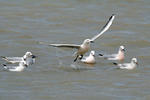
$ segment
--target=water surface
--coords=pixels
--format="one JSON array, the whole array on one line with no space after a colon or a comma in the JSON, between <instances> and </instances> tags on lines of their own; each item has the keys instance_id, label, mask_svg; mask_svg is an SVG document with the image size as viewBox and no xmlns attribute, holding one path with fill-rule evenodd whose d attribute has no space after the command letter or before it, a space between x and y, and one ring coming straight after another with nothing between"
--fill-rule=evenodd
<instances>
[{"instance_id":1,"label":"water surface","mask_svg":"<svg viewBox=\"0 0 150 100\"><path fill-rule=\"evenodd\" d=\"M112 100L150 100L150 68L149 64L150 58L150 27L150 12L149 14L150 6L150 0L128 0L124 1L116 0L48 0L0 0L0 51L1 56L22 56L26 51L30 51L37 55L38 57L35 64L31 66L23 72L17 73L0 71L0 99L3 100L73 100ZM131 71L121 70L117 70L111 61L107 61L96 57L97 62L95 65L91 66L78 62L73 64L73 54L76 50L66 49L58 49L38 44L39 41L45 41L51 43L73 43L80 44L85 38L90 38L96 34L114 12L116 17L110 29L92 45L92 50L95 50L97 54L100 53L116 53L120 45L124 45L126 48L126 58L125 62L129 62L132 57L137 57L139 62L139 67L136 69ZM72 67L82 68L82 70L74 70ZM5 63L1 59L0 63Z\"/></svg>"}]
</instances>

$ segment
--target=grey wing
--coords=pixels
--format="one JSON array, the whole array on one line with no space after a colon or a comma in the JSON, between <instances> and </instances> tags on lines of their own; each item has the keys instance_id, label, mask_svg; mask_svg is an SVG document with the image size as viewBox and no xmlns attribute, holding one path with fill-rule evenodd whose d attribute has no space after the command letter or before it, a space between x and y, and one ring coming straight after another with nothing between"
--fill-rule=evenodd
<instances>
[{"instance_id":1,"label":"grey wing","mask_svg":"<svg viewBox=\"0 0 150 100\"><path fill-rule=\"evenodd\" d=\"M57 47L61 47L74 48L78 48L76 49L80 48L80 45L72 44L51 44L44 42L38 42L41 44L50 46Z\"/></svg>"},{"instance_id":2,"label":"grey wing","mask_svg":"<svg viewBox=\"0 0 150 100\"><path fill-rule=\"evenodd\" d=\"M117 65L121 68L125 68L128 67L129 64L125 63L126 64L119 64Z\"/></svg>"},{"instance_id":3,"label":"grey wing","mask_svg":"<svg viewBox=\"0 0 150 100\"><path fill-rule=\"evenodd\" d=\"M57 47L61 47L74 48L79 49L80 47L80 45L72 44L48 44L51 46Z\"/></svg>"},{"instance_id":4,"label":"grey wing","mask_svg":"<svg viewBox=\"0 0 150 100\"><path fill-rule=\"evenodd\" d=\"M3 57L1 58L8 62L13 63L18 63L22 61L22 57Z\"/></svg>"},{"instance_id":5,"label":"grey wing","mask_svg":"<svg viewBox=\"0 0 150 100\"><path fill-rule=\"evenodd\" d=\"M113 58L117 56L117 54L112 54L110 55L104 55L101 57L112 58Z\"/></svg>"},{"instance_id":6,"label":"grey wing","mask_svg":"<svg viewBox=\"0 0 150 100\"><path fill-rule=\"evenodd\" d=\"M103 26L103 27L100 32L100 33L96 35L92 38L91 37L91 41L93 41L97 39L99 37L105 32L107 31L112 24L113 21L115 17L115 14L112 14L112 15L109 19L105 26Z\"/></svg>"}]
</instances>

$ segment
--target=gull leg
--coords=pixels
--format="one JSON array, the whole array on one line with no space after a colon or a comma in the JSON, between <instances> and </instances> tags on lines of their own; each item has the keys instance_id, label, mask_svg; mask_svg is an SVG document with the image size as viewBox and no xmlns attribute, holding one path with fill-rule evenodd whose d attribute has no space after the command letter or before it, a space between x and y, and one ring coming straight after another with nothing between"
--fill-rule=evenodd
<instances>
[{"instance_id":1,"label":"gull leg","mask_svg":"<svg viewBox=\"0 0 150 100\"><path fill-rule=\"evenodd\" d=\"M74 60L75 63L77 59L78 59L79 55L77 55L77 56Z\"/></svg>"}]
</instances>

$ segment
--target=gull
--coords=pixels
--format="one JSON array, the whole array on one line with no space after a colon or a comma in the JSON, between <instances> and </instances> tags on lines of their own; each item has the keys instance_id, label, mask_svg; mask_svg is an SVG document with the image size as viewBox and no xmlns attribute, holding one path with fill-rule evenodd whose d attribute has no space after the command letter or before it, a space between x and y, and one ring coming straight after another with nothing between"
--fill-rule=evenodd
<instances>
[{"instance_id":1,"label":"gull","mask_svg":"<svg viewBox=\"0 0 150 100\"><path fill-rule=\"evenodd\" d=\"M98 55L101 56L108 60L116 60L122 62L124 61L125 55L124 57L125 47L124 46L120 46L117 54L106 55L100 54Z\"/></svg>"},{"instance_id":2,"label":"gull","mask_svg":"<svg viewBox=\"0 0 150 100\"><path fill-rule=\"evenodd\" d=\"M31 65L31 64L35 63L35 58L37 57L30 52L26 52L24 56L22 57L9 57L1 56L2 58L3 59L8 62L14 64L15 63L19 63L23 61L26 61L27 65Z\"/></svg>"},{"instance_id":3,"label":"gull","mask_svg":"<svg viewBox=\"0 0 150 100\"><path fill-rule=\"evenodd\" d=\"M90 48L90 43L92 43L105 32L107 31L112 24L113 21L115 17L115 14L112 14L112 15L107 22L106 25L104 25L100 32L96 35L90 39L85 39L81 45L73 44L49 44L50 46L59 47L75 48L77 49L77 52L75 52L76 58L75 57L74 62L78 59L79 55L80 56L82 57L80 58L81 60L83 56L87 51L88 53L88 51ZM45 44L43 43L41 42L41 44Z\"/></svg>"},{"instance_id":4,"label":"gull","mask_svg":"<svg viewBox=\"0 0 150 100\"><path fill-rule=\"evenodd\" d=\"M138 63L136 58L132 58L131 62L130 63L126 63L122 64L114 63L112 64L116 65L121 69L126 69L131 70L137 67Z\"/></svg>"},{"instance_id":5,"label":"gull","mask_svg":"<svg viewBox=\"0 0 150 100\"><path fill-rule=\"evenodd\" d=\"M81 60L81 62L87 63L88 64L92 64L96 63L95 58L95 51L91 51L89 55L90 56L85 57L84 59L84 56Z\"/></svg>"},{"instance_id":6,"label":"gull","mask_svg":"<svg viewBox=\"0 0 150 100\"><path fill-rule=\"evenodd\" d=\"M26 61L22 61L18 63L20 64L17 66L8 66L5 64L3 64L4 68L4 70L9 71L20 72L24 70L24 69L28 67L28 65L24 62Z\"/></svg>"}]
</instances>

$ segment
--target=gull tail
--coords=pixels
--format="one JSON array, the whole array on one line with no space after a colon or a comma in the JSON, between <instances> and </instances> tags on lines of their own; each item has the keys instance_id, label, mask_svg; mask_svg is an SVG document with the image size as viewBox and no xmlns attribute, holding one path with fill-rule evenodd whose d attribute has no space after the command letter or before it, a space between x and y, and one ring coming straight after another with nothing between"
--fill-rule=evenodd
<instances>
[{"instance_id":1,"label":"gull tail","mask_svg":"<svg viewBox=\"0 0 150 100\"><path fill-rule=\"evenodd\" d=\"M8 70L8 68L6 64L2 64L2 67L5 69L3 70Z\"/></svg>"}]
</instances>

